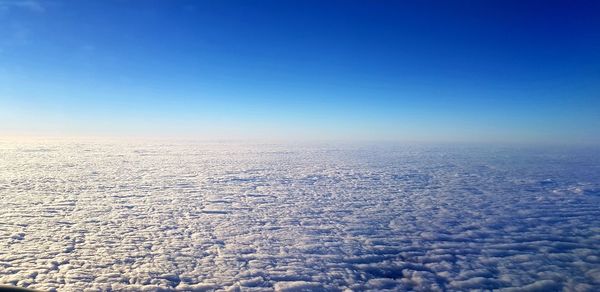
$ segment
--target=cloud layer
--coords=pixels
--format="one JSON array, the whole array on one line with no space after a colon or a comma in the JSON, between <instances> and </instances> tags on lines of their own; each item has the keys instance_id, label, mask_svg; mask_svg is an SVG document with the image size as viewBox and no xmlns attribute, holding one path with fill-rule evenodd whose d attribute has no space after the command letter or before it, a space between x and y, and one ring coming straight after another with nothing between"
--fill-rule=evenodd
<instances>
[{"instance_id":1,"label":"cloud layer","mask_svg":"<svg viewBox=\"0 0 600 292\"><path fill-rule=\"evenodd\" d=\"M508 291L597 290L600 286L600 189L598 155L589 152L394 146L315 146L207 144L31 143L24 144L2 143L0 153L0 283L47 290L114 290L149 291L163 290L198 291L225 290L263 291L410 290L430 291L484 289Z\"/></svg>"}]
</instances>

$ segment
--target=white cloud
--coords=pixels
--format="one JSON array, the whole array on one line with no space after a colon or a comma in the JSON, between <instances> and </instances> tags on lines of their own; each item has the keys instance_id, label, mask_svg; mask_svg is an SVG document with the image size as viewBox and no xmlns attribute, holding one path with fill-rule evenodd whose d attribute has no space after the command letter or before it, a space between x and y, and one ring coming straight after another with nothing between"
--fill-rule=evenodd
<instances>
[{"instance_id":1,"label":"white cloud","mask_svg":"<svg viewBox=\"0 0 600 292\"><path fill-rule=\"evenodd\" d=\"M521 151L400 147L305 146L247 144L141 143L37 142L17 143L0 141L0 283L47 290L73 291L85 289L131 291L273 291L413 290L428 291L498 289L525 291L554 290L594 291L600 287L600 221L599 198L595 191L600 185L594 168L585 168L599 163L598 156L590 155L571 160L572 155L538 153L525 159Z\"/></svg>"}]
</instances>

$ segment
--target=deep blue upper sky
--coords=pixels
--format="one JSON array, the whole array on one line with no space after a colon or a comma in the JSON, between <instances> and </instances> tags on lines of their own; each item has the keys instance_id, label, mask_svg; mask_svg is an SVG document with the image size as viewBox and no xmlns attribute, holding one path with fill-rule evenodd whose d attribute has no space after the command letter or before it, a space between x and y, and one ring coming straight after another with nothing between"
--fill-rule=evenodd
<instances>
[{"instance_id":1,"label":"deep blue upper sky","mask_svg":"<svg viewBox=\"0 0 600 292\"><path fill-rule=\"evenodd\" d=\"M211 139L322 139L436 141L600 143L600 1L103 1L0 1L0 134L47 135L101 135L166 136Z\"/></svg>"}]
</instances>

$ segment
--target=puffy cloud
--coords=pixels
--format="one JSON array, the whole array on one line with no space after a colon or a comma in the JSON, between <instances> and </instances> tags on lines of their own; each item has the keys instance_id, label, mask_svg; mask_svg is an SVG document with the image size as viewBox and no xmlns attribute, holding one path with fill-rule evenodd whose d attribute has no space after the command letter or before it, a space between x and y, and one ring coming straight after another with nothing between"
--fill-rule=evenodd
<instances>
[{"instance_id":1,"label":"puffy cloud","mask_svg":"<svg viewBox=\"0 0 600 292\"><path fill-rule=\"evenodd\" d=\"M540 152L533 155L520 151L426 147L340 147L273 145L203 144L35 143L18 144L1 142L0 153L0 284L50 290L72 291L85 289L131 291L280 291L407 290L428 291L496 289L520 291L562 290L591 291L600 288L600 216L597 172L598 156L577 156Z\"/></svg>"}]
</instances>

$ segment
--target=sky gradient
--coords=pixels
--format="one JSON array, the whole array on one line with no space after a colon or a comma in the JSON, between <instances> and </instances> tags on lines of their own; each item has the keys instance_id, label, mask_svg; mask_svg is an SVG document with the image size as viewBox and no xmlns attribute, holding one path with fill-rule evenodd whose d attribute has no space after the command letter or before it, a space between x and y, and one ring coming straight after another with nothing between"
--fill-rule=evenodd
<instances>
[{"instance_id":1,"label":"sky gradient","mask_svg":"<svg viewBox=\"0 0 600 292\"><path fill-rule=\"evenodd\" d=\"M247 139L431 141L435 142L600 143L600 1L406 1L14 1L0 0L0 135L28 135L176 137L199 139Z\"/></svg>"}]
</instances>

